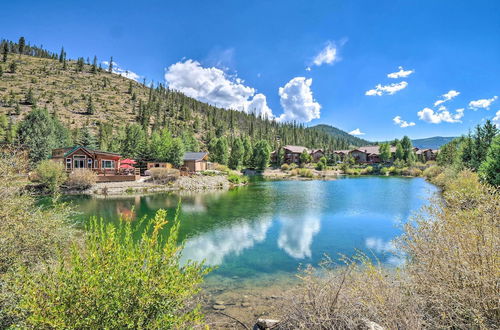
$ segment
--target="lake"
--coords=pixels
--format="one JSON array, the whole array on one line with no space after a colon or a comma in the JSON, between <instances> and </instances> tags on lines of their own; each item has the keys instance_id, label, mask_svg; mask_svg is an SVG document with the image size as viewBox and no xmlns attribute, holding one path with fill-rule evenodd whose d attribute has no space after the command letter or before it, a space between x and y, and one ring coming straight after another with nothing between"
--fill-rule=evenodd
<instances>
[{"instance_id":1,"label":"lake","mask_svg":"<svg viewBox=\"0 0 500 330\"><path fill-rule=\"evenodd\" d=\"M180 237L185 243L183 259L204 260L207 265L218 266L211 276L251 279L295 273L300 265L312 264L317 265L326 254L336 260L342 255L352 256L358 251L362 251L390 266L399 264L401 260L392 254L394 247L391 241L402 232L400 226L436 192L437 188L420 178L384 177L346 177L331 181L262 181L228 191L185 194L160 194L99 198L79 196L69 197L79 212L78 218L85 222L92 216L102 217L109 221L119 221L119 216L133 222L145 216L152 217L158 209L165 208L172 217L180 198L182 200Z\"/></svg>"}]
</instances>

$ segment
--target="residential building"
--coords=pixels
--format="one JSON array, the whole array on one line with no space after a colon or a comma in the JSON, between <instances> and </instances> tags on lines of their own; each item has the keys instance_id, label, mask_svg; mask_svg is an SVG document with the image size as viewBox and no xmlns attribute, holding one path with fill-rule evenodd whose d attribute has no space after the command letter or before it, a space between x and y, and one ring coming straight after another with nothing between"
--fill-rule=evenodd
<instances>
[{"instance_id":1,"label":"residential building","mask_svg":"<svg viewBox=\"0 0 500 330\"><path fill-rule=\"evenodd\" d=\"M183 166L181 169L191 173L193 172L204 171L209 168L208 157L208 152L187 152L184 154L183 161L184 161Z\"/></svg>"}]
</instances>

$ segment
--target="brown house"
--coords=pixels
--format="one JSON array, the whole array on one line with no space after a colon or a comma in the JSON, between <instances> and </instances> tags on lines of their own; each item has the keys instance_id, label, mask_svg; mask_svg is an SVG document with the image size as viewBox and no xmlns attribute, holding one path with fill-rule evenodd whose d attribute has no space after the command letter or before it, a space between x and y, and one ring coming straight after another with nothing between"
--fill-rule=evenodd
<instances>
[{"instance_id":1,"label":"brown house","mask_svg":"<svg viewBox=\"0 0 500 330\"><path fill-rule=\"evenodd\" d=\"M114 174L118 172L120 164L121 155L114 153L95 150L80 146L73 147L53 149L52 154L52 159L56 161L60 161L64 164L66 171L71 171L74 169L84 168L91 169L99 173L107 173Z\"/></svg>"},{"instance_id":2,"label":"brown house","mask_svg":"<svg viewBox=\"0 0 500 330\"><path fill-rule=\"evenodd\" d=\"M294 163L299 165L300 161L300 156L305 149L308 153L309 151L306 147L300 146L293 146L289 145L283 147L284 151L284 162L288 164Z\"/></svg>"},{"instance_id":3,"label":"brown house","mask_svg":"<svg viewBox=\"0 0 500 330\"><path fill-rule=\"evenodd\" d=\"M428 161L435 160L438 152L438 150L428 149L424 149L414 148L414 150L417 156L423 161Z\"/></svg>"},{"instance_id":4,"label":"brown house","mask_svg":"<svg viewBox=\"0 0 500 330\"><path fill-rule=\"evenodd\" d=\"M204 171L208 169L208 152L186 152L183 159L184 163L182 169L186 171L191 173L200 171Z\"/></svg>"},{"instance_id":5,"label":"brown house","mask_svg":"<svg viewBox=\"0 0 500 330\"><path fill-rule=\"evenodd\" d=\"M379 146L365 146L363 147L359 147L355 149L351 150L338 150L333 153L340 155L342 160L348 155L352 156L357 163L381 163ZM391 146L390 151L391 149L391 154L395 154L395 147Z\"/></svg>"},{"instance_id":6,"label":"brown house","mask_svg":"<svg viewBox=\"0 0 500 330\"><path fill-rule=\"evenodd\" d=\"M325 154L323 150L321 149L314 149L310 154L312 158L313 162L318 162Z\"/></svg>"}]
</instances>

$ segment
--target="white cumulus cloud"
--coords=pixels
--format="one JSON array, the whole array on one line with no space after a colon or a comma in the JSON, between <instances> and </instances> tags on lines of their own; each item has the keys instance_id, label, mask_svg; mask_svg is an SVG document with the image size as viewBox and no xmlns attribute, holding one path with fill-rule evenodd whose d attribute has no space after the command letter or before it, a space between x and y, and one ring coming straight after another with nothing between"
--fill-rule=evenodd
<instances>
[{"instance_id":1,"label":"white cumulus cloud","mask_svg":"<svg viewBox=\"0 0 500 330\"><path fill-rule=\"evenodd\" d=\"M469 108L475 111L482 108L485 109L489 110L489 108L492 103L497 100L498 96L495 96L489 99L481 99L469 102Z\"/></svg>"},{"instance_id":2,"label":"white cumulus cloud","mask_svg":"<svg viewBox=\"0 0 500 330\"><path fill-rule=\"evenodd\" d=\"M353 131L349 132L350 135L354 135L357 136L361 135L365 135L365 133L364 132L360 132L362 131L358 128L354 129Z\"/></svg>"},{"instance_id":3,"label":"white cumulus cloud","mask_svg":"<svg viewBox=\"0 0 500 330\"><path fill-rule=\"evenodd\" d=\"M402 128L404 128L413 126L417 125L413 122L408 122L404 120L399 116L397 116L393 118L393 121L394 123Z\"/></svg>"},{"instance_id":4,"label":"white cumulus cloud","mask_svg":"<svg viewBox=\"0 0 500 330\"><path fill-rule=\"evenodd\" d=\"M119 75L123 76L123 77L137 81L142 77L131 71L121 68L118 63L113 61L113 65L112 72ZM107 61L103 61L102 64L109 67L109 62Z\"/></svg>"},{"instance_id":5,"label":"white cumulus cloud","mask_svg":"<svg viewBox=\"0 0 500 330\"><path fill-rule=\"evenodd\" d=\"M392 83L388 85L383 85L379 84L373 89L369 90L365 92L365 95L372 96L376 95L381 96L387 94L392 95L408 86L408 84L405 80L401 82L397 83Z\"/></svg>"},{"instance_id":6,"label":"white cumulus cloud","mask_svg":"<svg viewBox=\"0 0 500 330\"><path fill-rule=\"evenodd\" d=\"M419 119L425 121L429 123L438 124L442 122L455 123L461 122L461 118L463 117L464 113L464 109L457 109L455 113L451 113L447 110L437 112L427 107L417 113Z\"/></svg>"},{"instance_id":7,"label":"white cumulus cloud","mask_svg":"<svg viewBox=\"0 0 500 330\"><path fill-rule=\"evenodd\" d=\"M295 77L285 84L285 86L279 88L280 103L284 111L284 113L277 119L280 121L291 121L308 122L314 119L320 118L320 113L321 105L314 100L311 88L312 80L311 78L307 79L304 77Z\"/></svg>"},{"instance_id":8,"label":"white cumulus cloud","mask_svg":"<svg viewBox=\"0 0 500 330\"><path fill-rule=\"evenodd\" d=\"M500 111L499 109L496 113L495 117L492 118L493 123L499 128L500 128Z\"/></svg>"},{"instance_id":9,"label":"white cumulus cloud","mask_svg":"<svg viewBox=\"0 0 500 330\"><path fill-rule=\"evenodd\" d=\"M460 92L454 90L450 90L450 91L442 95L443 98L439 100L437 100L434 104L434 106L437 106L448 101L452 99L460 94Z\"/></svg>"},{"instance_id":10,"label":"white cumulus cloud","mask_svg":"<svg viewBox=\"0 0 500 330\"><path fill-rule=\"evenodd\" d=\"M413 73L414 73L414 70L404 70L402 66L400 66L398 67L399 71L391 73L388 74L387 77L394 79L407 77Z\"/></svg>"},{"instance_id":11,"label":"white cumulus cloud","mask_svg":"<svg viewBox=\"0 0 500 330\"><path fill-rule=\"evenodd\" d=\"M320 66L324 64L331 64L338 59L338 53L337 48L333 42L328 42L324 48L315 56L313 60L313 64L317 66Z\"/></svg>"},{"instance_id":12,"label":"white cumulus cloud","mask_svg":"<svg viewBox=\"0 0 500 330\"><path fill-rule=\"evenodd\" d=\"M265 95L261 94L257 94L255 89L245 85L243 80L237 77L228 75L221 69L214 67L204 67L197 61L189 59L171 65L166 69L165 76L165 80L170 88L181 92L200 101L208 103L219 107L252 113L273 118L271 109L268 107Z\"/></svg>"}]
</instances>

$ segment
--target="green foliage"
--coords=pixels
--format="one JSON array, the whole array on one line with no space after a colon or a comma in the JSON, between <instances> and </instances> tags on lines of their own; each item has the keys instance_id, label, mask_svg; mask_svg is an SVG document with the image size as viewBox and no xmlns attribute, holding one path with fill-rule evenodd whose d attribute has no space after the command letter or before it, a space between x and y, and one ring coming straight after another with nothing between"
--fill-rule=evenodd
<instances>
[{"instance_id":1,"label":"green foliage","mask_svg":"<svg viewBox=\"0 0 500 330\"><path fill-rule=\"evenodd\" d=\"M14 74L15 72L16 74L17 67L17 63L14 61L12 61L9 65L9 69L10 73Z\"/></svg>"},{"instance_id":2,"label":"green foliage","mask_svg":"<svg viewBox=\"0 0 500 330\"><path fill-rule=\"evenodd\" d=\"M325 156L321 157L316 165L316 169L320 171L324 171L327 167L327 160Z\"/></svg>"},{"instance_id":3,"label":"green foliage","mask_svg":"<svg viewBox=\"0 0 500 330\"><path fill-rule=\"evenodd\" d=\"M47 265L47 272L41 273L23 272L17 289L21 298L18 308L25 316L25 321L20 324L21 327L47 328L143 328L151 329L164 328L186 328L201 321L200 305L195 304L193 298L199 291L203 276L210 271L200 264L191 262L181 265L179 260L182 248L177 243L180 222L176 216L167 239L163 241L161 233L166 224L166 211L160 209L153 220L149 221L140 239L134 240L134 230L131 223L122 222L116 227L110 224L105 225L101 220L94 219L89 226L84 251L74 246L68 261L61 257L57 265Z\"/></svg>"},{"instance_id":4,"label":"green foliage","mask_svg":"<svg viewBox=\"0 0 500 330\"><path fill-rule=\"evenodd\" d=\"M401 142L397 142L396 147L395 156L395 160L404 160L405 153L404 150L403 146L402 146Z\"/></svg>"},{"instance_id":5,"label":"green foliage","mask_svg":"<svg viewBox=\"0 0 500 330\"><path fill-rule=\"evenodd\" d=\"M284 171L288 171L290 168L291 167L287 164L285 163L281 165L281 170Z\"/></svg>"},{"instance_id":6,"label":"green foliage","mask_svg":"<svg viewBox=\"0 0 500 330\"><path fill-rule=\"evenodd\" d=\"M44 187L45 191L53 194L59 191L60 186L65 182L67 177L63 164L50 160L42 160L36 168L36 173L37 181Z\"/></svg>"},{"instance_id":7,"label":"green foliage","mask_svg":"<svg viewBox=\"0 0 500 330\"><path fill-rule=\"evenodd\" d=\"M304 149L302 153L300 155L300 166L302 167L311 162L312 161L312 157L306 149Z\"/></svg>"},{"instance_id":8,"label":"green foliage","mask_svg":"<svg viewBox=\"0 0 500 330\"><path fill-rule=\"evenodd\" d=\"M89 96L87 104L86 112L88 115L92 115L95 114L95 107L93 103L92 96Z\"/></svg>"},{"instance_id":9,"label":"green foliage","mask_svg":"<svg viewBox=\"0 0 500 330\"><path fill-rule=\"evenodd\" d=\"M95 149L97 148L97 140L93 133L89 130L87 126L85 126L80 132L79 145L86 147L86 148Z\"/></svg>"},{"instance_id":10,"label":"green foliage","mask_svg":"<svg viewBox=\"0 0 500 330\"><path fill-rule=\"evenodd\" d=\"M168 153L167 161L171 163L173 165L177 167L178 167L182 166L183 162L184 150L184 146L182 141L181 138L173 138Z\"/></svg>"},{"instance_id":11,"label":"green foliage","mask_svg":"<svg viewBox=\"0 0 500 330\"><path fill-rule=\"evenodd\" d=\"M391 155L390 144L388 143L382 143L379 148L381 162L387 162L391 160Z\"/></svg>"},{"instance_id":12,"label":"green foliage","mask_svg":"<svg viewBox=\"0 0 500 330\"><path fill-rule=\"evenodd\" d=\"M245 152L243 143L240 138L236 138L233 142L233 145L231 149L231 154L230 154L228 166L232 169L237 169L243 164L243 160Z\"/></svg>"},{"instance_id":13,"label":"green foliage","mask_svg":"<svg viewBox=\"0 0 500 330\"><path fill-rule=\"evenodd\" d=\"M255 144L253 152L253 163L256 168L260 170L263 170L267 168L269 163L271 151L268 142L265 140L260 140Z\"/></svg>"},{"instance_id":14,"label":"green foliage","mask_svg":"<svg viewBox=\"0 0 500 330\"><path fill-rule=\"evenodd\" d=\"M228 175L228 181L234 184L240 184L247 183L249 178L243 175L240 175L234 172L233 172Z\"/></svg>"},{"instance_id":15,"label":"green foliage","mask_svg":"<svg viewBox=\"0 0 500 330\"><path fill-rule=\"evenodd\" d=\"M229 157L229 151L228 142L226 138L224 137L220 137L222 138L215 138L210 141L209 149L210 153L210 158L212 162L215 162L223 165L227 165Z\"/></svg>"},{"instance_id":16,"label":"green foliage","mask_svg":"<svg viewBox=\"0 0 500 330\"><path fill-rule=\"evenodd\" d=\"M52 149L64 146L69 136L67 129L55 118L49 115L46 109L40 109L36 108L31 111L19 125L17 135L20 143L27 145L29 149L30 161L35 164L40 161L48 158L51 154ZM64 136L65 140L61 140Z\"/></svg>"},{"instance_id":17,"label":"green foliage","mask_svg":"<svg viewBox=\"0 0 500 330\"><path fill-rule=\"evenodd\" d=\"M482 179L492 185L496 186L500 186L500 134L493 139L493 140L488 150L486 158L479 168L479 173Z\"/></svg>"}]
</instances>

